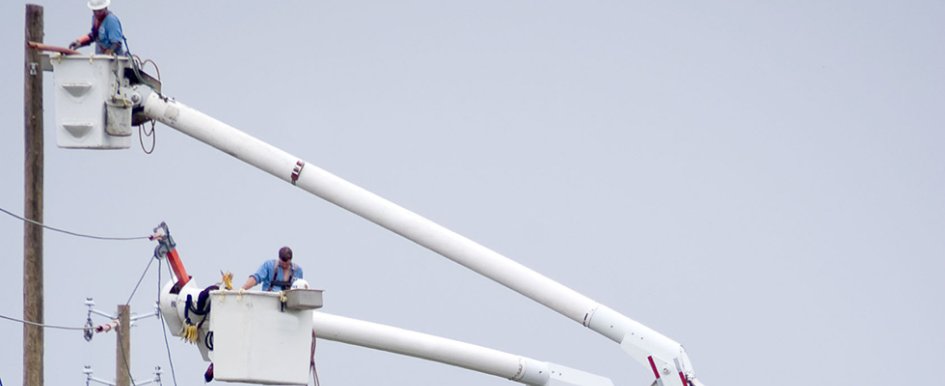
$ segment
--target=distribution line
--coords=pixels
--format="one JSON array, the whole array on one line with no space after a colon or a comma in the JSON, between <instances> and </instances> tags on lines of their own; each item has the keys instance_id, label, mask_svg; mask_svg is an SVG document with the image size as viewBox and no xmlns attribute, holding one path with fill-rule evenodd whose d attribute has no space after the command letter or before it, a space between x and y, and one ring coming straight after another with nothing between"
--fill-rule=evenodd
<instances>
[{"instance_id":1,"label":"distribution line","mask_svg":"<svg viewBox=\"0 0 945 386\"><path fill-rule=\"evenodd\" d=\"M175 386L177 386L177 382L175 369L167 336L167 326L164 321L163 312L159 312L159 319L162 326L162 329L169 362L171 370L172 378ZM159 265L157 269L158 277L158 303L160 302L161 288L161 267L163 261L159 260Z\"/></svg>"},{"instance_id":2,"label":"distribution line","mask_svg":"<svg viewBox=\"0 0 945 386\"><path fill-rule=\"evenodd\" d=\"M61 229L49 226L36 221L19 216L7 210L0 208L0 212L2 212L16 218L29 223L40 226L47 229L79 237L81 237L102 240L123 241L145 239L149 239L149 236L133 237L106 237L82 234Z\"/></svg>"},{"instance_id":3,"label":"distribution line","mask_svg":"<svg viewBox=\"0 0 945 386\"><path fill-rule=\"evenodd\" d=\"M129 361L127 353L124 350L123 345L118 345L122 361L127 372L131 385L137 385L132 375ZM139 278L137 283L129 296L125 304L128 305L131 301L150 268L155 258L149 258L149 262L147 266L144 271ZM160 273L159 271L158 282L159 290L160 288ZM157 304L159 304L159 296ZM160 292L158 294L160 297Z\"/></svg>"},{"instance_id":4,"label":"distribution line","mask_svg":"<svg viewBox=\"0 0 945 386\"><path fill-rule=\"evenodd\" d=\"M107 237L83 234L53 227L46 225L34 220L19 216L1 207L0 212L4 213L25 222L43 227L43 228L67 234L74 236L100 240L119 241L125 241L145 239L149 239L149 236L133 237ZM86 327L71 327L48 325L14 318L0 315L0 318L25 324L46 328L51 328L69 330L86 330ZM137 290L154 260L149 259L149 263L145 269L131 293L126 304L130 302ZM126 354L120 345L122 359L132 385L136 384L132 376L129 362ZM173 374L174 371L173 362L171 362L172 373L176 386L176 374ZM158 287L160 291L160 270L157 275L159 276ZM169 360L171 354L168 350ZM165 332L165 344L166 343L166 330Z\"/></svg>"},{"instance_id":5,"label":"distribution line","mask_svg":"<svg viewBox=\"0 0 945 386\"><path fill-rule=\"evenodd\" d=\"M149 258L149 263L145 269L142 273L138 281L125 304L130 304L132 299L146 275L155 258ZM160 281L159 284L160 286Z\"/></svg>"},{"instance_id":6,"label":"distribution line","mask_svg":"<svg viewBox=\"0 0 945 386\"><path fill-rule=\"evenodd\" d=\"M0 315L0 318L12 321L39 327L56 329L71 330L85 330L85 327L72 327L62 326L50 325L28 321L20 319L9 317L4 315Z\"/></svg>"}]
</instances>

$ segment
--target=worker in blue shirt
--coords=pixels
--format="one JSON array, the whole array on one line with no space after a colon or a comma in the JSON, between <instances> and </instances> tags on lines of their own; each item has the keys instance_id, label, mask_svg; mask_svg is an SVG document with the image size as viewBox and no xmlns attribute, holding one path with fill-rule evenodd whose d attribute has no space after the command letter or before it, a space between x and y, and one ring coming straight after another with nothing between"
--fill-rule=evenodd
<instances>
[{"instance_id":1,"label":"worker in blue shirt","mask_svg":"<svg viewBox=\"0 0 945 386\"><path fill-rule=\"evenodd\" d=\"M69 49L75 49L86 46L94 42L96 45L96 54L112 55L127 55L127 50L124 44L124 37L120 21L113 13L107 9L110 4L110 0L89 0L87 6L93 11L92 26L90 33L81 36L74 41L69 45Z\"/></svg>"},{"instance_id":2,"label":"worker in blue shirt","mask_svg":"<svg viewBox=\"0 0 945 386\"><path fill-rule=\"evenodd\" d=\"M250 275L246 282L242 287L245 291L261 283L263 291L281 291L290 289L294 280L303 278L303 272L301 267L291 262L293 254L291 249L288 246L280 248L278 255L278 259L265 261L259 268L256 273Z\"/></svg>"}]
</instances>

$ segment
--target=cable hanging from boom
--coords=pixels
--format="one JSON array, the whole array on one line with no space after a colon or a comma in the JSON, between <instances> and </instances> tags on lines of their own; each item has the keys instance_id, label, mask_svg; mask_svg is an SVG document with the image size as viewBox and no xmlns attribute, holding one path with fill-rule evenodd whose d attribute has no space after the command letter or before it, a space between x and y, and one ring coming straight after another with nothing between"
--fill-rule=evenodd
<instances>
[{"instance_id":1,"label":"cable hanging from boom","mask_svg":"<svg viewBox=\"0 0 945 386\"><path fill-rule=\"evenodd\" d=\"M49 226L31 219L28 219L17 215L3 208L0 208L0 212L4 213L20 220L26 222L54 231L63 233L79 237L101 240L116 241L126 241L144 239L149 239L149 236L133 237L107 237L83 234L70 231Z\"/></svg>"},{"instance_id":2,"label":"cable hanging from boom","mask_svg":"<svg viewBox=\"0 0 945 386\"><path fill-rule=\"evenodd\" d=\"M146 127L147 122L144 122L137 126L139 130L139 142L145 154L152 154L156 146L156 141L155 120L150 120L150 131ZM149 63L153 66L159 83L161 80L161 75L158 65L153 60L149 59L142 60L138 55L131 55L134 70L139 77L141 77L139 70ZM151 137L151 144L150 149L146 148L144 141L145 137Z\"/></svg>"}]
</instances>

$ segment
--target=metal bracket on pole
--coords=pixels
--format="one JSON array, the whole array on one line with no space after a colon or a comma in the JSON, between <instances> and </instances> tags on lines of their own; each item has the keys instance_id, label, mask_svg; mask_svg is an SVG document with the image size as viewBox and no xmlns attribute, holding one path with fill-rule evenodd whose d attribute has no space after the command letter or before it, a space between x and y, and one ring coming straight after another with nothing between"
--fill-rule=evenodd
<instances>
[{"instance_id":1,"label":"metal bracket on pole","mask_svg":"<svg viewBox=\"0 0 945 386\"><path fill-rule=\"evenodd\" d=\"M91 298L86 298L84 303L88 308L87 322L84 331L86 340L90 341L94 331L99 333L114 330L118 333L118 351L115 355L124 356L125 366L128 366L130 339L130 327L135 326L134 321L152 317L157 317L159 312L159 305L155 304L154 311L146 314L129 317L128 305L118 305L120 315L115 315L94 309L95 301ZM86 386L93 382L113 386L129 384L130 376L129 371L130 367L122 368L119 363L117 376L114 383L97 378L92 376L91 366L86 365L83 371L86 375ZM161 384L161 366L155 366L155 377L149 380L141 382L134 382L135 385L144 385L154 383ZM109 322L96 327L92 327L92 313L109 319Z\"/></svg>"},{"instance_id":2,"label":"metal bracket on pole","mask_svg":"<svg viewBox=\"0 0 945 386\"><path fill-rule=\"evenodd\" d=\"M91 366L85 365L82 373L86 374L86 386L89 386L93 382L110 386L116 386L116 384L93 376L93 372ZM162 380L161 378L162 370L160 366L155 366L154 378L146 381L140 382L136 382L135 385L145 385L155 383L162 386Z\"/></svg>"},{"instance_id":3,"label":"metal bracket on pole","mask_svg":"<svg viewBox=\"0 0 945 386\"><path fill-rule=\"evenodd\" d=\"M92 376L93 372L90 365L84 366L83 373L86 374L86 386L89 386L93 382L111 386L115 386L115 383L109 382L99 378Z\"/></svg>"},{"instance_id":4,"label":"metal bracket on pole","mask_svg":"<svg viewBox=\"0 0 945 386\"><path fill-rule=\"evenodd\" d=\"M88 316L86 326L86 340L91 341L91 332L107 332L117 327L118 323L118 315L109 313L93 308L95 304L94 300L91 298L87 298L85 304L88 308ZM158 303L155 303L155 307L153 312L145 314L130 316L130 322L131 326L135 326L137 321L142 319L159 316L160 311ZM94 327L93 328L91 317L92 313L110 319L108 323Z\"/></svg>"}]
</instances>

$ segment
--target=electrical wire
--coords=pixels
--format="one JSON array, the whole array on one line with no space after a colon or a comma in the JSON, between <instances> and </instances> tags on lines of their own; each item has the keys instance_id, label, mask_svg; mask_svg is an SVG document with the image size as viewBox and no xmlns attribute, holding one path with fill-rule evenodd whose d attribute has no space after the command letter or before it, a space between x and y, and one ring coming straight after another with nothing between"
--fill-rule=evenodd
<instances>
[{"instance_id":1,"label":"electrical wire","mask_svg":"<svg viewBox=\"0 0 945 386\"><path fill-rule=\"evenodd\" d=\"M124 349L123 345L118 344L118 346L123 363L129 379L132 386L136 386L130 367L128 356ZM125 331L119 332L125 334L130 334L130 327L129 331Z\"/></svg>"},{"instance_id":2,"label":"electrical wire","mask_svg":"<svg viewBox=\"0 0 945 386\"><path fill-rule=\"evenodd\" d=\"M159 319L161 323L163 332L166 349L171 370L172 377L175 386L177 386L176 373L167 336L167 327L163 317L163 313L159 311ZM158 302L160 301L161 289L161 267L162 263L159 259L158 276L157 286L158 292Z\"/></svg>"},{"instance_id":3,"label":"electrical wire","mask_svg":"<svg viewBox=\"0 0 945 386\"><path fill-rule=\"evenodd\" d=\"M153 258L149 258L149 263L145 269L142 273L137 283L125 304L130 304L131 301L133 297L138 289L140 285L150 268L150 267L155 259L155 258L151 257Z\"/></svg>"},{"instance_id":4,"label":"electrical wire","mask_svg":"<svg viewBox=\"0 0 945 386\"><path fill-rule=\"evenodd\" d=\"M119 241L124 241L144 239L149 239L149 236L135 237L107 237L82 234L53 227L44 224L34 220L19 216L1 207L0 211L22 221L51 230L75 236L100 240ZM80 330L85 331L87 327L69 327L48 325L27 321L0 315L0 318L45 328L50 328L70 330ZM131 372L130 365L128 359L123 347L119 345L123 362L132 385L136 385ZM127 304L130 302L148 271L154 260L151 260L139 280L128 299ZM130 331L125 331L122 333L130 333Z\"/></svg>"},{"instance_id":5,"label":"electrical wire","mask_svg":"<svg viewBox=\"0 0 945 386\"><path fill-rule=\"evenodd\" d=\"M57 329L70 330L85 330L85 327L74 327L51 325L45 324L28 321L11 317L6 316L4 315L0 315L0 318L29 325L45 328Z\"/></svg>"},{"instance_id":6,"label":"electrical wire","mask_svg":"<svg viewBox=\"0 0 945 386\"><path fill-rule=\"evenodd\" d=\"M142 273L136 285L129 296L125 304L126 305L130 304L131 301L147 273L149 272L150 267L155 259L153 258L149 258L149 262L145 269ZM119 344L119 351L132 386L137 384L136 383L132 375L127 353L125 351L123 346ZM158 303L160 299L160 266L158 269ZM124 334L130 334L130 331L123 331ZM163 320L161 320L162 326L163 324Z\"/></svg>"},{"instance_id":7,"label":"electrical wire","mask_svg":"<svg viewBox=\"0 0 945 386\"><path fill-rule=\"evenodd\" d=\"M171 354L169 343L167 336L167 327L165 322L164 324L163 316L161 316L160 319L161 320L163 333L169 361L173 381L175 386L177 386L176 373L173 360Z\"/></svg>"},{"instance_id":8,"label":"electrical wire","mask_svg":"<svg viewBox=\"0 0 945 386\"><path fill-rule=\"evenodd\" d=\"M131 301L139 287L154 261L154 257L149 257L149 262L144 271L141 275L136 285L129 296L125 304L126 305L130 304ZM127 354L125 351L123 346L119 345L119 350L130 381L132 385L136 384L133 377L131 373L130 365ZM125 334L130 334L130 331L124 331ZM160 277L157 284L160 285ZM160 287L159 289L158 296L160 296Z\"/></svg>"},{"instance_id":9,"label":"electrical wire","mask_svg":"<svg viewBox=\"0 0 945 386\"><path fill-rule=\"evenodd\" d=\"M149 239L149 236L135 237L107 237L83 234L52 227L36 221L19 216L5 209L0 208L0 212L4 213L25 222L51 230L75 236L100 240L121 241L126 241L144 239ZM84 331L87 327L72 327L43 324L0 315L0 318L12 321L44 328L60 329L67 330L79 330ZM167 336L166 323L164 323L163 316L159 313L173 379L175 386L177 386L176 373L171 354ZM134 288L125 304L129 304L154 261L149 258L149 262ZM123 347L120 347L121 355L132 385L136 385L135 384L128 361L127 355L124 351ZM158 275L158 301L160 300L161 280L161 265L159 260Z\"/></svg>"},{"instance_id":10,"label":"electrical wire","mask_svg":"<svg viewBox=\"0 0 945 386\"><path fill-rule=\"evenodd\" d=\"M320 383L317 371L317 367L315 364L315 355L316 345L317 339L315 330L313 329L312 337L311 352L311 361L310 365L312 370L314 386L320 386Z\"/></svg>"},{"instance_id":11,"label":"electrical wire","mask_svg":"<svg viewBox=\"0 0 945 386\"><path fill-rule=\"evenodd\" d=\"M83 234L69 231L49 226L34 220L19 216L5 209L0 208L0 212L4 213L20 220L26 222L54 231L63 233L79 237L101 240L118 241L125 241L145 239L149 239L149 236L133 237L107 237Z\"/></svg>"}]
</instances>

